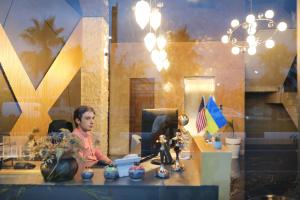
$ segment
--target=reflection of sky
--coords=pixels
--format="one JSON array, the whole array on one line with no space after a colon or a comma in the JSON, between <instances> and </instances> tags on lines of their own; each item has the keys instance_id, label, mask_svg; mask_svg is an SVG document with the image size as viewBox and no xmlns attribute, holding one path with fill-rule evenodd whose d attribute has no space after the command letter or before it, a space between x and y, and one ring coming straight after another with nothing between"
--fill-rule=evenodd
<instances>
[{"instance_id":1,"label":"reflection of sky","mask_svg":"<svg viewBox=\"0 0 300 200\"><path fill-rule=\"evenodd\" d=\"M70 35L82 16L94 17L97 16L104 16L107 20L108 16L108 0L57 0L23 0L19 1L13 0L0 0L0 21L8 35L14 46L18 52L25 51L35 50L35 47L31 45L26 43L20 36L23 30L29 27L33 26L31 19L35 19L42 21L50 17L55 16L55 28L61 27L65 29L61 34L64 38L66 42ZM60 49L51 49L58 52Z\"/></svg>"},{"instance_id":2,"label":"reflection of sky","mask_svg":"<svg viewBox=\"0 0 300 200\"><path fill-rule=\"evenodd\" d=\"M57 0L48 1L46 0L37 1L31 0L25 0L21 1L14 1L11 8L9 14L8 12L6 23L4 24L4 28L17 51L20 52L25 50L27 51L36 49L31 45L26 43L20 36L20 35L26 28L34 26L31 19L36 19L42 21L52 16L56 17L55 18L55 28L62 27L65 29L61 35L66 39L68 38L74 27L77 23L80 17L65 1ZM1 3L0 7L2 7Z\"/></svg>"},{"instance_id":3,"label":"reflection of sky","mask_svg":"<svg viewBox=\"0 0 300 200\"><path fill-rule=\"evenodd\" d=\"M7 1L3 0L0 2L0 21L1 25L3 25L5 21L5 18L8 12L11 2L12 1L5 0Z\"/></svg>"},{"instance_id":4,"label":"reflection of sky","mask_svg":"<svg viewBox=\"0 0 300 200\"><path fill-rule=\"evenodd\" d=\"M229 26L230 22L233 18L237 18L241 21L243 21L245 17L250 11L251 8L249 0L163 0L164 6L162 9L162 24L161 31L165 32L169 30L176 30L179 28L186 26L190 35L194 39L198 39L205 38L211 40L218 40L225 32ZM110 0L111 5L118 3L118 38L119 42L134 42L141 41L146 31L141 31L135 21L133 10L133 7L137 1L127 0ZM286 21L289 28L295 28L296 24L295 18L296 8L296 0L252 0L252 10L255 15L268 9L273 9L275 12L275 21Z\"/></svg>"}]
</instances>

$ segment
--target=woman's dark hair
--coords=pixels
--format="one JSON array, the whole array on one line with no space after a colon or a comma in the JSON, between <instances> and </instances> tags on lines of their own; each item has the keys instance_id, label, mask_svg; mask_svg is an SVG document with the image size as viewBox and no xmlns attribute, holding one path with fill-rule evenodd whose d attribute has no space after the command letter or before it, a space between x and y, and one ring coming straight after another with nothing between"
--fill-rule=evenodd
<instances>
[{"instance_id":1,"label":"woman's dark hair","mask_svg":"<svg viewBox=\"0 0 300 200\"><path fill-rule=\"evenodd\" d=\"M92 113L96 114L94 109L92 107L88 106L80 106L74 111L73 118L76 128L78 126L76 122L76 119L79 119L81 122L82 117L85 112L94 112Z\"/></svg>"}]
</instances>

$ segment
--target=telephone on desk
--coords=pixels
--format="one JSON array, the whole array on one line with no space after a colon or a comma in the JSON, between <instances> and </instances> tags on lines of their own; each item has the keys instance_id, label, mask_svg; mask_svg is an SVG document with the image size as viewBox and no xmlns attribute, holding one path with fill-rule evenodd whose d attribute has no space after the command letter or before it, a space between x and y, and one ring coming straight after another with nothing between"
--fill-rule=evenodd
<instances>
[{"instance_id":1,"label":"telephone on desk","mask_svg":"<svg viewBox=\"0 0 300 200\"><path fill-rule=\"evenodd\" d=\"M129 168L136 162L140 162L141 159L142 158L137 155L139 154L129 154L125 156L124 157L119 159L115 159L113 163L116 165L118 170L119 176L120 177L128 176L129 175L128 172Z\"/></svg>"},{"instance_id":2,"label":"telephone on desk","mask_svg":"<svg viewBox=\"0 0 300 200\"><path fill-rule=\"evenodd\" d=\"M133 164L135 162L140 162L141 159L142 158L137 155L139 154L129 154L123 157L124 158L116 159L114 160L114 164L116 165L120 165Z\"/></svg>"}]
</instances>

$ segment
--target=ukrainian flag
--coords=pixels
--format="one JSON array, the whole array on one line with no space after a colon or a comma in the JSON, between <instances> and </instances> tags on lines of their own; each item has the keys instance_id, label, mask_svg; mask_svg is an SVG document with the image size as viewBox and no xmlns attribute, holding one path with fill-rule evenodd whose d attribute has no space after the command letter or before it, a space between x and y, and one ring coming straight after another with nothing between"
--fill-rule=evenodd
<instances>
[{"instance_id":1,"label":"ukrainian flag","mask_svg":"<svg viewBox=\"0 0 300 200\"><path fill-rule=\"evenodd\" d=\"M219 108L215 102L212 97L210 97L207 103L205 113L207 124L206 130L210 133L212 134L217 133L218 130L223 127L227 124L227 121Z\"/></svg>"}]
</instances>

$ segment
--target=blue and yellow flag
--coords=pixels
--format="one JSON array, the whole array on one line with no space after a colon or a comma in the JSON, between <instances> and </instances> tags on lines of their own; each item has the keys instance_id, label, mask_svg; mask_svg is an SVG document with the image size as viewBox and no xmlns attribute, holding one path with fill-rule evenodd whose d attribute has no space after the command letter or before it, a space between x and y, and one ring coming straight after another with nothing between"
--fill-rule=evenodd
<instances>
[{"instance_id":1,"label":"blue and yellow flag","mask_svg":"<svg viewBox=\"0 0 300 200\"><path fill-rule=\"evenodd\" d=\"M207 103L205 112L207 123L207 125L206 130L210 133L212 134L217 133L218 130L227 124L227 121L219 108L215 102L212 97L210 97Z\"/></svg>"}]
</instances>

